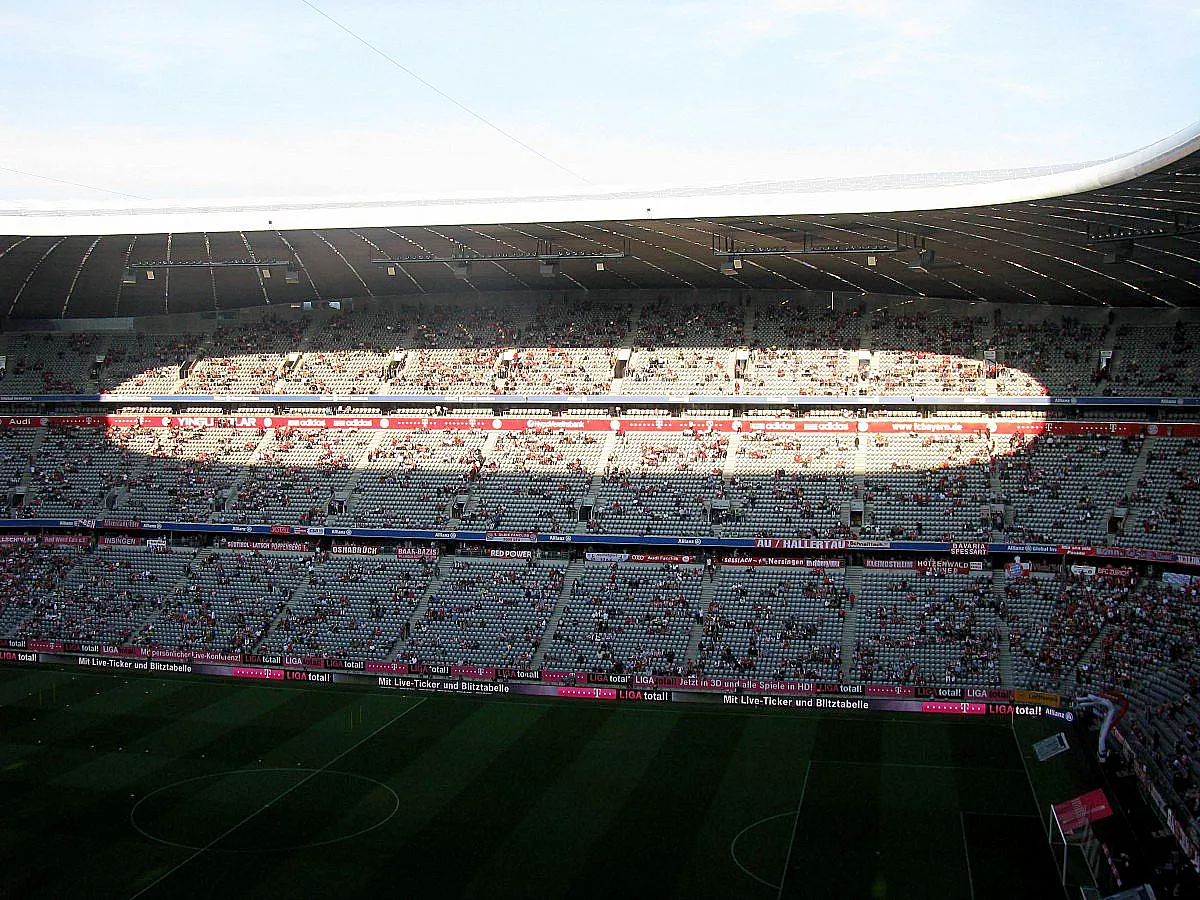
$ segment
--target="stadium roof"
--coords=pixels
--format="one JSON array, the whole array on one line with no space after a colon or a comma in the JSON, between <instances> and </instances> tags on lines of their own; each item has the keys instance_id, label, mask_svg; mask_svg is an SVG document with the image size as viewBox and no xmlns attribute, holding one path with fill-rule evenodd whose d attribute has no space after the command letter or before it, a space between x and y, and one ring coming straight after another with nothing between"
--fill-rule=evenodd
<instances>
[{"instance_id":1,"label":"stadium roof","mask_svg":"<svg viewBox=\"0 0 1200 900\"><path fill-rule=\"evenodd\" d=\"M31 209L0 212L0 285L0 313L17 318L134 316L364 297L563 288L593 291L734 288L819 291L1094 306L1200 306L1200 123L1147 147L1109 160L1075 165L981 172L755 183L644 191L593 192L509 198L477 197L223 207ZM477 257L467 271L455 272L455 258ZM543 266L541 257L557 257L556 267Z\"/></svg>"}]
</instances>

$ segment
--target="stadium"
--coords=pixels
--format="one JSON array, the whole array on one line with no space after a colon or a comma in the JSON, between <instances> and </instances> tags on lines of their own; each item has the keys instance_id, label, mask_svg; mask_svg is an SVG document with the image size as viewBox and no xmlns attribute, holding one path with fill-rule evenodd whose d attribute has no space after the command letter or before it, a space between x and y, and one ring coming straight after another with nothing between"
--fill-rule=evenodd
<instances>
[{"instance_id":1,"label":"stadium","mask_svg":"<svg viewBox=\"0 0 1200 900\"><path fill-rule=\"evenodd\" d=\"M317 202L85 205L0 209L0 663L0 777L5 802L0 897L367 896L646 896L1003 898L1200 895L1199 761L1200 501L1200 123L1135 151L1088 163L928 174L743 181L684 187Z\"/></svg>"}]
</instances>

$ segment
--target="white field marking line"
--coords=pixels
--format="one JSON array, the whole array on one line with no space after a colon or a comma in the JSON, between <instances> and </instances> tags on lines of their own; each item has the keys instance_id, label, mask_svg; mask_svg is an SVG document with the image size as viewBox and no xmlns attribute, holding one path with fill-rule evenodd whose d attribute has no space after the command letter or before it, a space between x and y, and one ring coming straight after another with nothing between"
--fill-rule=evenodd
<instances>
[{"instance_id":1,"label":"white field marking line","mask_svg":"<svg viewBox=\"0 0 1200 900\"><path fill-rule=\"evenodd\" d=\"M310 780L426 702L428 697L419 700L331 759L319 768L311 771L309 775L294 784L255 810L148 884L130 896L130 900L141 896L259 815Z\"/></svg>"},{"instance_id":2,"label":"white field marking line","mask_svg":"<svg viewBox=\"0 0 1200 900\"><path fill-rule=\"evenodd\" d=\"M1033 782L1021 744L1015 728L1015 716L1013 721L1010 725L1010 731L1017 748L1018 754L1022 762L1022 768L1026 775L1027 781L1034 799L1037 816L1045 827L1046 821L1042 814L1039 797Z\"/></svg>"},{"instance_id":3,"label":"white field marking line","mask_svg":"<svg viewBox=\"0 0 1200 900\"><path fill-rule=\"evenodd\" d=\"M807 764L800 797L797 805L787 853L778 888L777 899L782 896L794 844L800 813L805 796L812 764L811 758Z\"/></svg>"},{"instance_id":4,"label":"white field marking line","mask_svg":"<svg viewBox=\"0 0 1200 900\"><path fill-rule=\"evenodd\" d=\"M248 774L279 773L299 774L312 773L311 769L266 768L230 770L185 779L167 784L143 796L130 811L130 822L133 828L147 839L178 849L197 850L195 844L186 844L161 838L147 831L137 824L136 817L137 810L152 797L176 787L201 781ZM394 800L393 808L386 816L376 823L342 837L291 846L254 850L234 850L221 852L248 853L289 852L297 850L323 846L348 840L377 829L388 822L400 809L401 801L397 793L391 787L376 779L352 773L331 772L329 773L374 784L386 790Z\"/></svg>"},{"instance_id":5,"label":"white field marking line","mask_svg":"<svg viewBox=\"0 0 1200 900\"><path fill-rule=\"evenodd\" d=\"M965 828L965 814L960 811L960 825L966 862L971 900L974 900L975 896L971 866L969 854L969 850Z\"/></svg>"},{"instance_id":6,"label":"white field marking line","mask_svg":"<svg viewBox=\"0 0 1200 900\"><path fill-rule=\"evenodd\" d=\"M1047 819L1042 816L1040 801L1029 770L1027 761L1015 728L1015 715L1010 723L1011 734L1018 750L1032 795L1038 812L1037 816L1041 827L1050 827ZM1066 885L1060 884L1064 899L1068 896ZM1056 854L1048 841L1047 848L1053 858ZM1057 871L1057 858L1055 864Z\"/></svg>"},{"instance_id":7,"label":"white field marking line","mask_svg":"<svg viewBox=\"0 0 1200 900\"><path fill-rule=\"evenodd\" d=\"M774 890L779 890L779 884L770 883L753 872L741 863L736 854L736 845L743 835L762 824L776 819L794 815L789 811L765 817L743 828L732 840L730 844L730 851L732 859L741 871L754 880Z\"/></svg>"}]
</instances>

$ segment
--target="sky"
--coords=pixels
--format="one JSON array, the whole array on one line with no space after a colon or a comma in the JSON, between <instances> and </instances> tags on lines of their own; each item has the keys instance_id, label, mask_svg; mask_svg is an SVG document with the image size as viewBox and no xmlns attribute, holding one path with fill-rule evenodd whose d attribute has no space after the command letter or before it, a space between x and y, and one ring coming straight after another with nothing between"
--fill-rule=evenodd
<instances>
[{"instance_id":1,"label":"sky","mask_svg":"<svg viewBox=\"0 0 1200 900\"><path fill-rule=\"evenodd\" d=\"M866 174L955 171L1088 161L1139 148L1200 119L1200 4L1192 0L1040 0L905 0L678 0L430 2L355 0L88 0L43 0L0 8L0 208L264 199L297 200L571 192L611 186L647 187Z\"/></svg>"}]
</instances>

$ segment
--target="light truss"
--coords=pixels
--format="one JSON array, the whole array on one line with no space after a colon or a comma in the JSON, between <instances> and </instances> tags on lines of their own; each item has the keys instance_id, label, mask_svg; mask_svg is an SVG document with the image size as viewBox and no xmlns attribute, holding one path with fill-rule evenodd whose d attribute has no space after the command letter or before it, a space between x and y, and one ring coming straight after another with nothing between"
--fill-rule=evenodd
<instances>
[{"instance_id":1,"label":"light truss","mask_svg":"<svg viewBox=\"0 0 1200 900\"><path fill-rule=\"evenodd\" d=\"M135 270L152 269L221 268L262 268L285 267L294 265L294 260L288 259L269 259L263 260L236 259L232 260L154 260L130 263L128 267Z\"/></svg>"},{"instance_id":2,"label":"light truss","mask_svg":"<svg viewBox=\"0 0 1200 900\"><path fill-rule=\"evenodd\" d=\"M299 272L295 259L282 259L272 258L260 260L248 259L195 260L148 260L128 263L122 271L122 283L128 285L136 284L140 272L148 282L155 280L155 273L175 269L212 269L253 268L258 270L262 278L270 278L272 269L283 269L285 283L292 284L299 284Z\"/></svg>"},{"instance_id":3,"label":"light truss","mask_svg":"<svg viewBox=\"0 0 1200 900\"><path fill-rule=\"evenodd\" d=\"M902 248L898 239L895 243L819 243L805 230L800 243L781 246L758 246L738 244L733 237L714 233L712 237L712 255L722 258L736 259L749 256L778 256L834 254L867 254L890 253L909 248Z\"/></svg>"},{"instance_id":4,"label":"light truss","mask_svg":"<svg viewBox=\"0 0 1200 900\"><path fill-rule=\"evenodd\" d=\"M1107 225L1096 223L1088 223L1088 243L1097 246L1131 244L1137 241L1183 236L1200 233L1200 219L1187 213L1176 211L1171 222L1151 225Z\"/></svg>"},{"instance_id":5,"label":"light truss","mask_svg":"<svg viewBox=\"0 0 1200 900\"><path fill-rule=\"evenodd\" d=\"M630 256L628 242L619 250L585 250L557 247L549 240L538 240L536 249L532 252L516 251L483 252L463 244L458 244L452 255L426 253L377 257L370 260L375 265L390 266L429 263L454 264L486 261L499 262L527 261L546 263L556 263L568 260L606 261L624 259Z\"/></svg>"}]
</instances>

